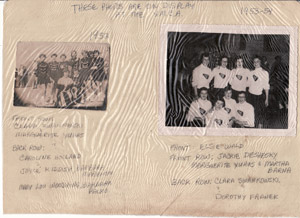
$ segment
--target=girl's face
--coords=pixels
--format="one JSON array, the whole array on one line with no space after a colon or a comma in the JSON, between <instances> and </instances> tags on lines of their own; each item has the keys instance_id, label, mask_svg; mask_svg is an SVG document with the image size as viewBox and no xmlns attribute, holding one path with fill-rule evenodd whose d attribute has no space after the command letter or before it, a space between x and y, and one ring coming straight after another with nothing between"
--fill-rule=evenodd
<instances>
[{"instance_id":1,"label":"girl's face","mask_svg":"<svg viewBox=\"0 0 300 218\"><path fill-rule=\"evenodd\" d=\"M65 56L61 56L61 61L65 61L66 57Z\"/></svg>"},{"instance_id":2,"label":"girl's face","mask_svg":"<svg viewBox=\"0 0 300 218\"><path fill-rule=\"evenodd\" d=\"M201 90L200 97L202 100L207 100L207 95L208 97L207 91L203 90L202 92Z\"/></svg>"},{"instance_id":3,"label":"girl's face","mask_svg":"<svg viewBox=\"0 0 300 218\"><path fill-rule=\"evenodd\" d=\"M257 68L261 67L261 63L260 59L256 58L255 58L253 62L254 62L254 67Z\"/></svg>"},{"instance_id":4,"label":"girl's face","mask_svg":"<svg viewBox=\"0 0 300 218\"><path fill-rule=\"evenodd\" d=\"M208 66L209 64L209 57L203 57L202 62L202 63L204 66Z\"/></svg>"},{"instance_id":5,"label":"girl's face","mask_svg":"<svg viewBox=\"0 0 300 218\"><path fill-rule=\"evenodd\" d=\"M218 100L215 104L215 108L218 110L220 110L224 105L223 106L223 101Z\"/></svg>"},{"instance_id":6,"label":"girl's face","mask_svg":"<svg viewBox=\"0 0 300 218\"><path fill-rule=\"evenodd\" d=\"M225 67L226 69L228 61L227 58L222 58L221 65L224 69Z\"/></svg>"},{"instance_id":7,"label":"girl's face","mask_svg":"<svg viewBox=\"0 0 300 218\"><path fill-rule=\"evenodd\" d=\"M87 54L87 53L88 52L83 52L82 54L85 59L88 55Z\"/></svg>"},{"instance_id":8,"label":"girl's face","mask_svg":"<svg viewBox=\"0 0 300 218\"><path fill-rule=\"evenodd\" d=\"M77 57L77 52L75 51L74 50L71 54L72 57Z\"/></svg>"},{"instance_id":9,"label":"girl's face","mask_svg":"<svg viewBox=\"0 0 300 218\"><path fill-rule=\"evenodd\" d=\"M232 92L233 91L229 90L225 92L225 97L226 99L230 99L232 96Z\"/></svg>"},{"instance_id":10,"label":"girl's face","mask_svg":"<svg viewBox=\"0 0 300 218\"><path fill-rule=\"evenodd\" d=\"M243 66L243 60L242 59L238 59L237 62L237 66L238 68L242 68Z\"/></svg>"}]
</instances>

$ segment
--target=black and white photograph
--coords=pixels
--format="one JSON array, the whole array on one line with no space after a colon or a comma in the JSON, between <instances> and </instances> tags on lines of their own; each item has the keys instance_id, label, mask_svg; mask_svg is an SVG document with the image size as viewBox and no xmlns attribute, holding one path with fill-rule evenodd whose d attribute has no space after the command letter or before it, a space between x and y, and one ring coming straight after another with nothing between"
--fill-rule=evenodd
<instances>
[{"instance_id":1,"label":"black and white photograph","mask_svg":"<svg viewBox=\"0 0 300 218\"><path fill-rule=\"evenodd\" d=\"M297 66L296 62L297 54L294 28L280 27L246 27L232 26L164 25L161 35L162 45L161 63L160 106L160 129L163 134L170 134L175 133L179 135L191 134L232 135L283 135L295 133L296 124Z\"/></svg>"},{"instance_id":2,"label":"black and white photograph","mask_svg":"<svg viewBox=\"0 0 300 218\"><path fill-rule=\"evenodd\" d=\"M14 87L14 106L54 108L64 108L98 110L106 110L107 104L107 95L110 65L110 48L109 44L101 43L74 43L52 42L18 42L17 47Z\"/></svg>"}]
</instances>

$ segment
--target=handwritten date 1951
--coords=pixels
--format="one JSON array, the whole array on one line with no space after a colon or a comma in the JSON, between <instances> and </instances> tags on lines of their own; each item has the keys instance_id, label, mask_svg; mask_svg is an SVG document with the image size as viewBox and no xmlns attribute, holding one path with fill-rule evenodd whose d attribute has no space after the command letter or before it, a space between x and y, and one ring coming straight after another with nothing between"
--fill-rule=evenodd
<instances>
[{"instance_id":1,"label":"handwritten date 1951","mask_svg":"<svg viewBox=\"0 0 300 218\"><path fill-rule=\"evenodd\" d=\"M99 40L108 39L109 37L109 33L101 32L97 30L93 31L90 33L90 40Z\"/></svg>"}]
</instances>

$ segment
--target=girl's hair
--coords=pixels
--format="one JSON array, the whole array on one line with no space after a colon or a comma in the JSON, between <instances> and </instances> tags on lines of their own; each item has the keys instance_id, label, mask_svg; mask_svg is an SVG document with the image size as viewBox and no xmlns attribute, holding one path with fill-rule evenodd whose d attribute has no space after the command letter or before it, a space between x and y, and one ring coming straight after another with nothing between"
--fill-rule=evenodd
<instances>
[{"instance_id":1,"label":"girl's hair","mask_svg":"<svg viewBox=\"0 0 300 218\"><path fill-rule=\"evenodd\" d=\"M217 101L222 101L223 103L223 107L225 107L225 100L223 98L219 97L217 97L214 102L214 107Z\"/></svg>"}]
</instances>

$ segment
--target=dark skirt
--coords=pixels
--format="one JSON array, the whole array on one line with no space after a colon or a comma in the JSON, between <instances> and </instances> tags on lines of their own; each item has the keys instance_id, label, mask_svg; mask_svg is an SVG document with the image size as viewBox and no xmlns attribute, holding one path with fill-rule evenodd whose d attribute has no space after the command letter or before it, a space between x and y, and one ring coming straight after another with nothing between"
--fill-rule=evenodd
<instances>
[{"instance_id":1,"label":"dark skirt","mask_svg":"<svg viewBox=\"0 0 300 218\"><path fill-rule=\"evenodd\" d=\"M38 84L46 84L50 83L50 80L47 74L38 74L37 78L38 76Z\"/></svg>"}]
</instances>

